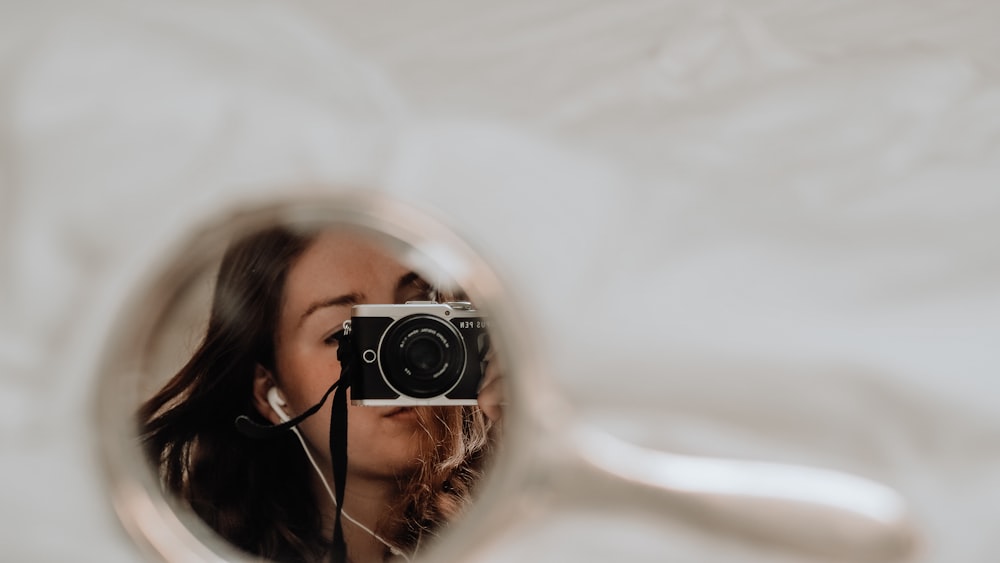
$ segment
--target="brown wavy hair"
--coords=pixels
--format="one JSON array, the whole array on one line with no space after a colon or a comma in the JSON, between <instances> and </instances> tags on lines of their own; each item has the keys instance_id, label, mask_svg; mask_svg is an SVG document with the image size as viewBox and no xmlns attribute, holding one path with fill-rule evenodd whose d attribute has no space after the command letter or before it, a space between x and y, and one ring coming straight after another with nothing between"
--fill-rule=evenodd
<instances>
[{"instance_id":1,"label":"brown wavy hair","mask_svg":"<svg viewBox=\"0 0 1000 563\"><path fill-rule=\"evenodd\" d=\"M187 364L138 410L142 442L166 491L178 497L223 538L250 554L278 561L319 560L329 551L331 540L323 534L321 504L326 498L317 499L312 486L312 469L292 432L270 440L253 440L238 432L233 421L242 414L261 424L269 424L253 406L253 376L257 365L275 369L275 334L287 273L318 234L276 226L241 238L226 251L218 271L206 335ZM493 446L489 422L477 407L431 407L418 409L425 437L420 471L398 483L403 494L377 525L377 530L399 548L413 552L467 506Z\"/></svg>"}]
</instances>

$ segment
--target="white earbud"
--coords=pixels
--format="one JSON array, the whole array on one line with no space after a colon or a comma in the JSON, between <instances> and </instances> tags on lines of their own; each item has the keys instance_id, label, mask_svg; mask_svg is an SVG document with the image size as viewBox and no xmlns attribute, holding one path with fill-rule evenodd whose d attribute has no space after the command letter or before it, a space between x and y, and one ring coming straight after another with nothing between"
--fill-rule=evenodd
<instances>
[{"instance_id":1,"label":"white earbud","mask_svg":"<svg viewBox=\"0 0 1000 563\"><path fill-rule=\"evenodd\" d=\"M282 422L286 422L290 419L289 415L284 411L284 407L288 404L283 400L277 387L273 386L267 391L267 400L272 409L279 417Z\"/></svg>"}]
</instances>

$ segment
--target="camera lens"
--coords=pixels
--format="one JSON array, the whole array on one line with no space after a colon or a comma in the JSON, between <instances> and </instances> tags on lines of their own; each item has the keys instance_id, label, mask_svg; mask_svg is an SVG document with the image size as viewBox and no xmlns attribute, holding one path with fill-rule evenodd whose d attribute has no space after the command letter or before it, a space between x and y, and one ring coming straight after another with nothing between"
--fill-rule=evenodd
<instances>
[{"instance_id":1,"label":"camera lens","mask_svg":"<svg viewBox=\"0 0 1000 563\"><path fill-rule=\"evenodd\" d=\"M444 359L444 352L439 344L433 338L426 335L418 335L408 341L405 350L403 351L404 365L409 368L414 372L421 374L434 374L440 369L440 365Z\"/></svg>"},{"instance_id":2,"label":"camera lens","mask_svg":"<svg viewBox=\"0 0 1000 563\"><path fill-rule=\"evenodd\" d=\"M444 395L455 387L465 371L467 353L462 337L453 325L435 316L422 314L403 317L387 329L380 345L380 368L387 383L400 393L417 398L429 398Z\"/></svg>"}]
</instances>

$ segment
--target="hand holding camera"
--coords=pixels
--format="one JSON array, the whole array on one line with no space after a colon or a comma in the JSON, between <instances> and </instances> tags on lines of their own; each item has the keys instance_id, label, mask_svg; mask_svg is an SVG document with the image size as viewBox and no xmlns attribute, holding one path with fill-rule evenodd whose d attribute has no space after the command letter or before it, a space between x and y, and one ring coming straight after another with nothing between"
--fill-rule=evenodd
<instances>
[{"instance_id":1,"label":"hand holding camera","mask_svg":"<svg viewBox=\"0 0 1000 563\"><path fill-rule=\"evenodd\" d=\"M502 374L503 372L495 358L495 354L492 349L487 355L485 373L481 383L478 398L478 405L485 415L493 422L499 422L502 417L502 406L505 400L504 388Z\"/></svg>"}]
</instances>

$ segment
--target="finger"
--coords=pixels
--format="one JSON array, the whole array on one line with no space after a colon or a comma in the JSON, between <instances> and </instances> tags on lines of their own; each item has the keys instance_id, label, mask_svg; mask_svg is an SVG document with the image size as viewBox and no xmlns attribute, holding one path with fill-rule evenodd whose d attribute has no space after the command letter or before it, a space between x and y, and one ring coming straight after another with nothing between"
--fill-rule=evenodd
<instances>
[{"instance_id":1,"label":"finger","mask_svg":"<svg viewBox=\"0 0 1000 563\"><path fill-rule=\"evenodd\" d=\"M479 393L478 402L480 408L487 417L492 421L499 421L502 417L502 382L499 378L495 378L482 388Z\"/></svg>"},{"instance_id":2,"label":"finger","mask_svg":"<svg viewBox=\"0 0 1000 563\"><path fill-rule=\"evenodd\" d=\"M489 419L496 421L500 419L502 412L501 404L504 398L503 378L495 362L488 365L481 386L478 397L478 402L480 407Z\"/></svg>"}]
</instances>

